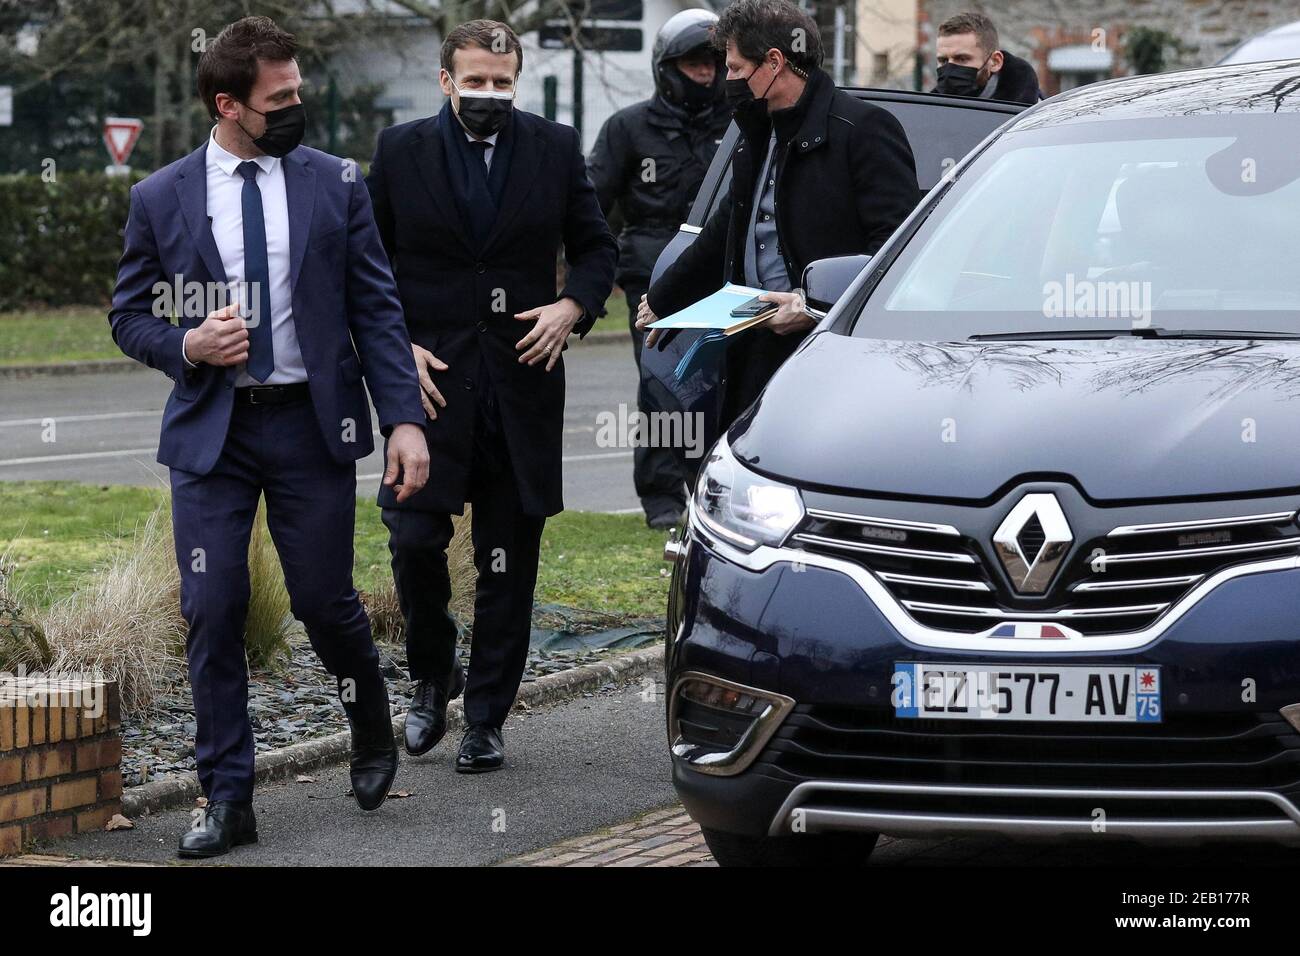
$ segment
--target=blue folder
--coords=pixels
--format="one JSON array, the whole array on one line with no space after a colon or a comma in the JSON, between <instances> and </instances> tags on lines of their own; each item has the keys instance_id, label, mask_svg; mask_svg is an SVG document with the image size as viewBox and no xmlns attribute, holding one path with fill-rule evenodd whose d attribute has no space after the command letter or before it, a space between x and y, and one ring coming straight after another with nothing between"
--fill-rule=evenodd
<instances>
[{"instance_id":1,"label":"blue folder","mask_svg":"<svg viewBox=\"0 0 1300 956\"><path fill-rule=\"evenodd\" d=\"M738 318L731 315L731 310L762 294L766 290L729 283L717 292L698 301L685 309L650 324L650 329L677 330L704 330L680 359L674 371L677 382L683 382L701 368L713 368L719 365L729 334L758 323L752 318Z\"/></svg>"},{"instance_id":2,"label":"blue folder","mask_svg":"<svg viewBox=\"0 0 1300 956\"><path fill-rule=\"evenodd\" d=\"M731 310L762 294L766 290L728 283L718 291L700 300L680 311L650 324L648 328L669 329L707 329L725 332L737 326L743 326L751 320L732 316Z\"/></svg>"}]
</instances>

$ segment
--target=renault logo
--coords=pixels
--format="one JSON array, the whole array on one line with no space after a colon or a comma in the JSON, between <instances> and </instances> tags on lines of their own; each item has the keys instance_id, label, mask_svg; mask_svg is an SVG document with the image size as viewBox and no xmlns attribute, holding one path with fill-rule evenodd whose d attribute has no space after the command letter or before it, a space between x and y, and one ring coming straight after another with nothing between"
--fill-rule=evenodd
<instances>
[{"instance_id":1,"label":"renault logo","mask_svg":"<svg viewBox=\"0 0 1300 956\"><path fill-rule=\"evenodd\" d=\"M1013 507L995 533L993 539L996 552L1016 589L1026 594L1042 594L1046 591L1068 550L1073 538L1068 522L1055 496L1050 493L1027 494Z\"/></svg>"}]
</instances>

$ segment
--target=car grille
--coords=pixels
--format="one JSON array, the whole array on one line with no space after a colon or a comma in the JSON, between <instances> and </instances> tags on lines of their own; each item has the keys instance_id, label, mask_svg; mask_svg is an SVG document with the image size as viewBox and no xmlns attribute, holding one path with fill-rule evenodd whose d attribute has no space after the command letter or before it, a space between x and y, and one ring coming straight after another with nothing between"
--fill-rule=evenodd
<instances>
[{"instance_id":1,"label":"car grille","mask_svg":"<svg viewBox=\"0 0 1300 956\"><path fill-rule=\"evenodd\" d=\"M755 765L776 769L800 780L831 780L954 785L1157 789L1164 788L1266 789L1293 795L1300 793L1300 737L1281 716L1270 712L1182 717L1171 715L1161 724L1098 725L1057 723L1019 724L896 718L889 710L799 705L789 714Z\"/></svg>"},{"instance_id":2,"label":"car grille","mask_svg":"<svg viewBox=\"0 0 1300 956\"><path fill-rule=\"evenodd\" d=\"M948 525L811 510L789 543L806 551L854 560L872 572L915 620L933 629L980 634L1004 621L1057 623L1087 636L1144 630L1207 577L1233 565L1300 553L1300 530L1291 511L1201 520L1118 527L1078 544L1043 597L1018 596L992 557L977 541ZM1032 520L1017 538L1025 554L1034 555L1044 545L1041 525Z\"/></svg>"}]
</instances>

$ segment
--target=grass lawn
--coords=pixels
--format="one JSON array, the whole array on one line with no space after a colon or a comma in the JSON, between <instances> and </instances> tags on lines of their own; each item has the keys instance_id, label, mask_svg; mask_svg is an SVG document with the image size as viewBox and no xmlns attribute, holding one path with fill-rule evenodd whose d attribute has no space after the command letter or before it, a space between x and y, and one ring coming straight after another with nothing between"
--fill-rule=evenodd
<instances>
[{"instance_id":1,"label":"grass lawn","mask_svg":"<svg viewBox=\"0 0 1300 956\"><path fill-rule=\"evenodd\" d=\"M630 337L630 331L628 323L628 313L629 305L621 289L616 288L605 304L607 314L598 320L592 331L611 332L620 332Z\"/></svg>"},{"instance_id":2,"label":"grass lawn","mask_svg":"<svg viewBox=\"0 0 1300 956\"><path fill-rule=\"evenodd\" d=\"M106 308L82 307L70 307L58 309L0 313L0 365L17 365L91 359L121 358L122 354L111 338Z\"/></svg>"},{"instance_id":3,"label":"grass lawn","mask_svg":"<svg viewBox=\"0 0 1300 956\"><path fill-rule=\"evenodd\" d=\"M0 312L0 366L62 362L92 359L118 359L124 357L111 338L106 307L79 306L47 310ZM616 290L606 303L608 314L597 322L595 331L612 331L628 335L627 304L621 290Z\"/></svg>"},{"instance_id":4,"label":"grass lawn","mask_svg":"<svg viewBox=\"0 0 1300 956\"><path fill-rule=\"evenodd\" d=\"M153 508L166 501L167 493L162 489L35 481L0 483L0 552L16 586L27 599L43 605L68 594L110 554ZM640 515L610 515L582 512L566 512L546 522L536 601L646 617L664 614L668 579L661 574L664 533L647 529ZM389 577L387 534L372 498L358 498L355 573L357 588L368 590Z\"/></svg>"},{"instance_id":5,"label":"grass lawn","mask_svg":"<svg viewBox=\"0 0 1300 956\"><path fill-rule=\"evenodd\" d=\"M0 482L0 550L6 574L24 598L46 605L74 590L78 582L100 565L120 538L128 534L166 497L162 490L124 486L100 486L57 481Z\"/></svg>"}]
</instances>

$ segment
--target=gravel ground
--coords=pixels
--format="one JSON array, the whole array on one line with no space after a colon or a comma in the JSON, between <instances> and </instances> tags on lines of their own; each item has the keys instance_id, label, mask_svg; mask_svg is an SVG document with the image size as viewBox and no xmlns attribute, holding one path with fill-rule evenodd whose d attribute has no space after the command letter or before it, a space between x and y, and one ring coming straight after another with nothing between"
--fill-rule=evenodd
<instances>
[{"instance_id":1,"label":"gravel ground","mask_svg":"<svg viewBox=\"0 0 1300 956\"><path fill-rule=\"evenodd\" d=\"M323 669L300 627L290 637L290 658L274 671L254 671L250 677L248 706L258 754L347 729L346 715L338 702L335 680ZM130 787L175 774L195 772L194 748L195 721L189 684L184 682L159 699L148 713L123 716L123 786ZM559 619L554 608L539 608L534 617L534 627L563 630L563 634L549 634L548 649L531 648L523 681L590 663L650 642L630 638L610 648L582 648L582 639L613 623L608 615L568 611ZM410 698L411 688L403 645L378 643L393 715L405 712ZM468 636L459 647L462 665L469 665ZM631 622L645 625L647 632L654 631L655 622Z\"/></svg>"}]
</instances>

